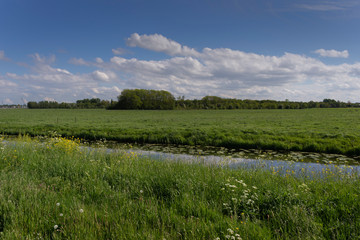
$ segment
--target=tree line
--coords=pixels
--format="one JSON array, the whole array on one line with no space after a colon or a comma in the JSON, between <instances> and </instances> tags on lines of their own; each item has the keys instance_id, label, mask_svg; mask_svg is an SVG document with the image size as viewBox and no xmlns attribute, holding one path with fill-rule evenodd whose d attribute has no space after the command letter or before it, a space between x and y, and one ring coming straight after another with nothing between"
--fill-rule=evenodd
<instances>
[{"instance_id":1,"label":"tree line","mask_svg":"<svg viewBox=\"0 0 360 240\"><path fill-rule=\"evenodd\" d=\"M300 102L285 100L286 101L264 100L252 100L244 99L246 100L236 99L222 98L215 96L207 96L199 100L185 100L184 97L181 97L176 100L176 109L295 109L318 108L341 108L356 107L360 107L360 103L342 102L331 99L325 99L321 102L310 101L308 102Z\"/></svg>"},{"instance_id":2,"label":"tree line","mask_svg":"<svg viewBox=\"0 0 360 240\"><path fill-rule=\"evenodd\" d=\"M88 99L78 100L74 103L67 103L63 102L59 103L55 101L43 101L37 102L31 101L27 103L27 107L31 109L50 109L54 108L65 109L96 109L107 108L111 105L111 101L105 100L101 100L98 98L91 98L93 99Z\"/></svg>"},{"instance_id":3,"label":"tree line","mask_svg":"<svg viewBox=\"0 0 360 240\"><path fill-rule=\"evenodd\" d=\"M101 100L97 98L78 100L74 103L61 103L45 101L35 102L28 102L28 108L49 108L80 109L101 108L114 110L117 109L152 110L168 110L177 109L181 110L210 109L291 109L322 108L343 108L360 107L360 103L342 102L331 99L325 99L320 102L313 101L305 102L300 102L285 100L286 101L264 100L256 100L223 98L215 96L206 96L199 100L195 99L191 100L184 97L175 98L170 92L162 90L128 89L124 89L118 97L117 101L113 101Z\"/></svg>"}]
</instances>

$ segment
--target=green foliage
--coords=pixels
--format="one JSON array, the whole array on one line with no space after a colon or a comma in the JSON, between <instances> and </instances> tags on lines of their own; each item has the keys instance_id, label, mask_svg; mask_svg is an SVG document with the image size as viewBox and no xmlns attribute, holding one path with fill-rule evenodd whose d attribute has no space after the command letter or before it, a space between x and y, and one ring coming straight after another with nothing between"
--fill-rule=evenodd
<instances>
[{"instance_id":1,"label":"green foliage","mask_svg":"<svg viewBox=\"0 0 360 240\"><path fill-rule=\"evenodd\" d=\"M196 99L192 100L186 100L182 97L178 98L176 102L176 109L296 109L319 108L340 108L355 107L359 107L359 103L347 103L338 101L331 99L324 99L323 102L294 102L286 100L287 101L263 100L247 100L224 98L219 97L215 96L206 96L199 100Z\"/></svg>"},{"instance_id":2,"label":"green foliage","mask_svg":"<svg viewBox=\"0 0 360 240\"><path fill-rule=\"evenodd\" d=\"M159 110L169 110L174 109L175 103L175 99L172 94L166 91L147 90L141 89L125 89L118 98L118 102L114 109L128 109Z\"/></svg>"},{"instance_id":3,"label":"green foliage","mask_svg":"<svg viewBox=\"0 0 360 240\"><path fill-rule=\"evenodd\" d=\"M237 99L223 98L215 96L206 96L199 100L185 100L185 96L179 97L175 100L174 96L169 92L163 90L159 91L155 90L135 89L124 89L118 98L118 102L111 101L111 102L97 98L78 100L74 103L61 103L45 101L35 102L28 102L27 107L31 109L42 108L59 108L74 109L105 108L110 110L117 109L128 109L136 110L140 109L147 110L160 110L183 109L190 109L194 110L207 109L286 109L328 108L347 108L360 107L360 103L342 102L331 99L325 99L321 102L316 102L312 101L308 102L294 102L287 100L283 101L267 100L246 100ZM10 106L4 105L4 107L17 107L15 106Z\"/></svg>"},{"instance_id":4,"label":"green foliage","mask_svg":"<svg viewBox=\"0 0 360 240\"><path fill-rule=\"evenodd\" d=\"M76 103L64 103L66 102L59 103L55 101L51 102L47 101L43 101L37 102L32 101L28 102L27 107L30 109L82 109L91 109L106 108L110 107L112 102L107 101L105 100L101 100L98 98L91 98L93 99L89 99L77 100Z\"/></svg>"},{"instance_id":5,"label":"green foliage","mask_svg":"<svg viewBox=\"0 0 360 240\"><path fill-rule=\"evenodd\" d=\"M6 144L0 143L0 239L177 239L240 239L357 239L360 235L360 200L359 175L343 178L340 172L322 178L297 178L292 175L278 174L262 170L238 169L234 170L196 163L184 163L169 160L157 161L131 153L121 152L106 153L100 150L87 150L78 147L78 142L58 137L49 141L38 144L28 139L26 143Z\"/></svg>"}]
</instances>

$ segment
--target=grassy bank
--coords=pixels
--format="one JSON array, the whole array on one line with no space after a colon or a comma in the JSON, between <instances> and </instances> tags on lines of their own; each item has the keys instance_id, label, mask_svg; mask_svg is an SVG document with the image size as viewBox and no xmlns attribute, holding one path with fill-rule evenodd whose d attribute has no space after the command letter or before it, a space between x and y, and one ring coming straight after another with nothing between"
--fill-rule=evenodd
<instances>
[{"instance_id":1,"label":"grassy bank","mask_svg":"<svg viewBox=\"0 0 360 240\"><path fill-rule=\"evenodd\" d=\"M79 149L76 141L57 138L39 146L28 140L27 144L5 145L0 143L0 239L218 239L236 238L249 239L352 239L360 237L360 198L359 177L349 176L340 180L342 172L330 173L322 179L297 178L289 174L283 177L278 173L269 171L242 169L234 170L201 164L188 164L172 161L157 161L137 156L132 153L109 153Z\"/></svg>"},{"instance_id":2,"label":"grassy bank","mask_svg":"<svg viewBox=\"0 0 360 240\"><path fill-rule=\"evenodd\" d=\"M18 109L0 110L0 133L11 134L49 135L49 132L56 131L63 136L73 136L89 140L107 139L122 142L153 143L219 146L231 148L246 148L299 151L335 153L350 155L360 155L360 109L314 109L292 110L236 110L230 111L222 110L210 111L204 110L182 111L117 111L95 110L74 110L48 109L40 110Z\"/></svg>"}]
</instances>

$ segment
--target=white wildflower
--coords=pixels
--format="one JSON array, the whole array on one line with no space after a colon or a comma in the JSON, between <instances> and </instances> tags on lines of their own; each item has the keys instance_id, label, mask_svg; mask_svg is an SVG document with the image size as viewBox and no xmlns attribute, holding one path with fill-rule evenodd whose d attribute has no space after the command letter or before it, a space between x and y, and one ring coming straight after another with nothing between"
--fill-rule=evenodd
<instances>
[{"instance_id":1,"label":"white wildflower","mask_svg":"<svg viewBox=\"0 0 360 240\"><path fill-rule=\"evenodd\" d=\"M58 229L58 225L54 225L54 228L55 230Z\"/></svg>"},{"instance_id":2,"label":"white wildflower","mask_svg":"<svg viewBox=\"0 0 360 240\"><path fill-rule=\"evenodd\" d=\"M232 229L228 228L227 231L231 234L235 233L234 232Z\"/></svg>"},{"instance_id":3,"label":"white wildflower","mask_svg":"<svg viewBox=\"0 0 360 240\"><path fill-rule=\"evenodd\" d=\"M56 206L60 206L60 205L59 201L57 204L56 202Z\"/></svg>"}]
</instances>

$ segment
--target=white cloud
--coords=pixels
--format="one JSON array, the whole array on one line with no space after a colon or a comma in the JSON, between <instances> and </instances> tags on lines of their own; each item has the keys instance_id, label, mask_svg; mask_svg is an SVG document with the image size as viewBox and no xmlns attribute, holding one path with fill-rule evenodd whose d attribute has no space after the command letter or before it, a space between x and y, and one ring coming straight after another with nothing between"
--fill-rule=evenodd
<instances>
[{"instance_id":1,"label":"white cloud","mask_svg":"<svg viewBox=\"0 0 360 240\"><path fill-rule=\"evenodd\" d=\"M11 60L10 59L6 57L4 51L2 50L0 50L0 60L7 61Z\"/></svg>"},{"instance_id":2,"label":"white cloud","mask_svg":"<svg viewBox=\"0 0 360 240\"><path fill-rule=\"evenodd\" d=\"M70 75L72 74L68 71L64 69L57 68L56 70L58 73L62 73Z\"/></svg>"},{"instance_id":3,"label":"white cloud","mask_svg":"<svg viewBox=\"0 0 360 240\"><path fill-rule=\"evenodd\" d=\"M17 85L16 83L9 81L5 80L1 80L0 78L0 88L12 87L16 87Z\"/></svg>"},{"instance_id":4,"label":"white cloud","mask_svg":"<svg viewBox=\"0 0 360 240\"><path fill-rule=\"evenodd\" d=\"M78 99L74 99L74 95L79 99L83 98L102 97L102 99L115 98L119 95L117 89L111 89L106 92L102 91L97 97L91 89L103 87L102 83L112 80L114 85L116 82L117 75L110 71L103 71L97 70L89 73L79 74L74 74L65 69L52 67L55 61L55 57L51 56L50 58L45 57L35 54L31 56L34 60L34 64L30 68L32 72L21 75L13 73L7 73L5 77L9 80L2 80L0 75L0 94L4 93L9 94L9 98L18 101L24 96L31 101L40 101L46 99L70 102ZM12 82L15 81L19 83L18 85Z\"/></svg>"},{"instance_id":5,"label":"white cloud","mask_svg":"<svg viewBox=\"0 0 360 240\"><path fill-rule=\"evenodd\" d=\"M50 64L54 63L56 59L55 55L50 55L49 57L41 56L37 53L36 53L29 56L33 58L33 59L36 64Z\"/></svg>"},{"instance_id":6,"label":"white cloud","mask_svg":"<svg viewBox=\"0 0 360 240\"><path fill-rule=\"evenodd\" d=\"M271 99L282 100L286 99L303 101L320 100L327 98L357 102L360 94L360 63L348 64L328 65L318 59L292 53L285 53L280 56L271 56L245 52L226 48L211 49L205 48L195 54L188 54L183 46L158 34L146 36L137 36L141 39L134 45L158 51L162 51L174 56L159 60L140 60L136 58L126 58L114 55L109 61L98 58L92 61L87 61L83 59L73 59L74 63L78 63L91 67L88 73L76 74L64 68L55 67L55 56L43 57L37 54L33 55L34 63L30 66L31 72L20 75L13 73L8 73L0 79L0 94L15 102L26 94L26 99L39 101L46 97L53 98L59 101L74 101L78 99L96 97L103 99L116 98L120 93L122 89L129 88L161 89L168 90L176 96L185 96L189 98L201 98L206 95L213 95L224 97L246 99ZM159 48L155 47L156 42L168 42Z\"/></svg>"},{"instance_id":7,"label":"white cloud","mask_svg":"<svg viewBox=\"0 0 360 240\"><path fill-rule=\"evenodd\" d=\"M8 105L13 104L15 103L11 100L11 99L7 98L3 100L2 104L10 104Z\"/></svg>"},{"instance_id":8,"label":"white cloud","mask_svg":"<svg viewBox=\"0 0 360 240\"><path fill-rule=\"evenodd\" d=\"M331 4L317 4L313 5L307 4L300 4L302 5L297 5L298 8L301 8L306 10L317 11L331 11L344 10L347 9L342 6Z\"/></svg>"},{"instance_id":9,"label":"white cloud","mask_svg":"<svg viewBox=\"0 0 360 240\"><path fill-rule=\"evenodd\" d=\"M227 97L284 100L285 98L297 100L322 100L322 98L331 98L333 94L344 100L357 100L356 94L360 94L360 85L356 82L360 82L360 64L327 65L317 59L298 54L286 53L281 56L268 56L224 48L216 49L205 48L194 56L174 57L158 61L147 61L134 58L130 59L119 57L113 57L110 61L114 68L122 72L126 72L130 77L127 84L131 87L142 88L167 89L176 95L184 95L191 98L196 97L198 98L209 94ZM153 50L166 52L173 56L182 51L170 51L170 49L183 49L181 45L171 40L167 47L157 47L155 42L168 42L167 38L157 34L144 37L134 33L130 39L136 41L133 45ZM330 51L326 54L333 56L345 56L349 53L345 51ZM350 95L344 91L348 89L355 89Z\"/></svg>"},{"instance_id":10,"label":"white cloud","mask_svg":"<svg viewBox=\"0 0 360 240\"><path fill-rule=\"evenodd\" d=\"M57 101L53 98L49 97L44 97L43 100L46 101L50 102L54 102Z\"/></svg>"},{"instance_id":11,"label":"white cloud","mask_svg":"<svg viewBox=\"0 0 360 240\"><path fill-rule=\"evenodd\" d=\"M329 12L329 11L333 12L334 11L342 11L351 10L355 8L359 5L359 1L347 0L337 1L339 0L323 0L319 1L311 1L307 2L303 0L304 4L300 4L294 5L297 7L296 8L304 10L313 11Z\"/></svg>"},{"instance_id":12,"label":"white cloud","mask_svg":"<svg viewBox=\"0 0 360 240\"><path fill-rule=\"evenodd\" d=\"M112 87L102 87L92 88L92 91L97 94L106 94L110 92L114 92L118 95L120 95L121 91L123 91L118 88L119 87L114 86Z\"/></svg>"},{"instance_id":13,"label":"white cloud","mask_svg":"<svg viewBox=\"0 0 360 240\"><path fill-rule=\"evenodd\" d=\"M95 80L105 81L109 81L110 77L109 79L109 76L105 73L97 70L93 72L92 75Z\"/></svg>"},{"instance_id":14,"label":"white cloud","mask_svg":"<svg viewBox=\"0 0 360 240\"><path fill-rule=\"evenodd\" d=\"M3 50L0 50L0 60L4 60L5 59L5 55Z\"/></svg>"},{"instance_id":15,"label":"white cloud","mask_svg":"<svg viewBox=\"0 0 360 240\"><path fill-rule=\"evenodd\" d=\"M316 53L323 57L341 58L348 58L349 55L348 50L341 51L333 50L332 50L319 49L314 52Z\"/></svg>"},{"instance_id":16,"label":"white cloud","mask_svg":"<svg viewBox=\"0 0 360 240\"><path fill-rule=\"evenodd\" d=\"M89 66L90 64L90 63L81 58L71 58L69 61L70 64L78 65Z\"/></svg>"},{"instance_id":17,"label":"white cloud","mask_svg":"<svg viewBox=\"0 0 360 240\"><path fill-rule=\"evenodd\" d=\"M117 49L112 49L112 53L115 55L122 55L127 53L128 51L126 49L120 48L115 48Z\"/></svg>"},{"instance_id":18,"label":"white cloud","mask_svg":"<svg viewBox=\"0 0 360 240\"><path fill-rule=\"evenodd\" d=\"M104 62L102 58L98 57L95 59L96 63L99 63L100 64Z\"/></svg>"},{"instance_id":19,"label":"white cloud","mask_svg":"<svg viewBox=\"0 0 360 240\"><path fill-rule=\"evenodd\" d=\"M159 34L145 35L147 34L141 35L137 33L133 33L130 38L127 39L127 45L133 47L139 47L154 51L161 52L163 52L167 54L172 56L176 55L189 56L196 56L198 53L195 49L184 46L178 43Z\"/></svg>"}]
</instances>

